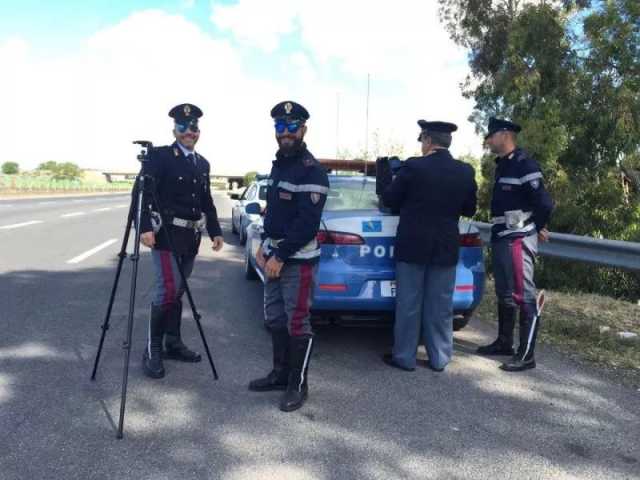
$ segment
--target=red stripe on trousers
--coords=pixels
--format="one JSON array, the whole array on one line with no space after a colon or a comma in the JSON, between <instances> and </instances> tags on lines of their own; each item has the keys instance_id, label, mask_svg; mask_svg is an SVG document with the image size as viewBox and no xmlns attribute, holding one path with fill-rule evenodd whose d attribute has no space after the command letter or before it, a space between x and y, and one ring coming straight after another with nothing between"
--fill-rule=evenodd
<instances>
[{"instance_id":1,"label":"red stripe on trousers","mask_svg":"<svg viewBox=\"0 0 640 480\"><path fill-rule=\"evenodd\" d=\"M300 268L300 283L297 302L291 322L291 336L299 336L303 334L302 329L303 326L302 319L309 314L309 297L311 293L312 273L312 265L306 264L302 264Z\"/></svg>"},{"instance_id":2,"label":"red stripe on trousers","mask_svg":"<svg viewBox=\"0 0 640 480\"><path fill-rule=\"evenodd\" d=\"M168 251L160 251L162 275L165 289L164 296L162 304L165 305L173 303L176 295L176 289L171 260L172 253Z\"/></svg>"},{"instance_id":3,"label":"red stripe on trousers","mask_svg":"<svg viewBox=\"0 0 640 480\"><path fill-rule=\"evenodd\" d=\"M518 238L513 241L511 250L512 256L512 264L514 279L513 298L517 305L522 305L524 297L524 266L522 246L522 238Z\"/></svg>"}]
</instances>

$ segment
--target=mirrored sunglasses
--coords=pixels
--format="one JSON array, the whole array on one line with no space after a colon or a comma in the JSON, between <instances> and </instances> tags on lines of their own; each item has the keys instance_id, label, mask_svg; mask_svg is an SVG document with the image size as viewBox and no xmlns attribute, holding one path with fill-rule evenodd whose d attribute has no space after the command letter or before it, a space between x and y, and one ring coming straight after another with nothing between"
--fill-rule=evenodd
<instances>
[{"instance_id":1,"label":"mirrored sunglasses","mask_svg":"<svg viewBox=\"0 0 640 480\"><path fill-rule=\"evenodd\" d=\"M180 124L176 123L175 128L178 133L183 134L187 132L187 130L189 130L194 133L198 133L200 131L198 126L197 123L193 123L185 124Z\"/></svg>"},{"instance_id":2,"label":"mirrored sunglasses","mask_svg":"<svg viewBox=\"0 0 640 480\"><path fill-rule=\"evenodd\" d=\"M290 122L280 121L275 123L275 129L277 134L280 135L287 131L290 133L295 134L301 127L303 125L302 122Z\"/></svg>"}]
</instances>

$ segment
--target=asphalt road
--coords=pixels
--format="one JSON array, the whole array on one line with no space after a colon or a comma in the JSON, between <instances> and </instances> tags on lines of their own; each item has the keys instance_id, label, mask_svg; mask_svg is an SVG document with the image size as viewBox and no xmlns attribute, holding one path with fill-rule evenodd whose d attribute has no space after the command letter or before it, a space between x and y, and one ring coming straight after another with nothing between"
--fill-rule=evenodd
<instances>
[{"instance_id":1,"label":"asphalt road","mask_svg":"<svg viewBox=\"0 0 640 480\"><path fill-rule=\"evenodd\" d=\"M252 393L247 390L248 381L270 369L270 339L262 327L261 285L243 278L241 249L229 229L230 202L223 196L215 195L228 243L222 252L214 255L207 240L190 283L221 380L214 382L207 361L194 365L166 362L167 376L160 381L145 378L140 369L151 284L149 251L144 248L140 268L124 440L116 440L131 262L127 259L96 382L89 381L122 238L128 205L127 195L92 197L0 201L0 479L317 479L640 479L640 391L614 383L596 371L570 361L542 346L537 369L523 374L508 374L498 369L499 362L472 354L474 347L492 337L492 327L478 319L456 336L456 356L446 372L439 375L421 367L411 374L388 368L379 358L392 342L389 328L323 326L318 329L310 372L310 397L304 408L288 415L277 410L278 393ZM183 331L186 342L203 350L194 322L185 318Z\"/></svg>"}]
</instances>

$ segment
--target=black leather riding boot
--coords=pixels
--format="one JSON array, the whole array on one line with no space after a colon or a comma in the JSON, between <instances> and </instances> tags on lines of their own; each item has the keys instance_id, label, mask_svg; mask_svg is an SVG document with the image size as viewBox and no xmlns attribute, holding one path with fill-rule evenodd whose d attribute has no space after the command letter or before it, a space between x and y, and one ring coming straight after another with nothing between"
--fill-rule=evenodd
<instances>
[{"instance_id":1,"label":"black leather riding boot","mask_svg":"<svg viewBox=\"0 0 640 480\"><path fill-rule=\"evenodd\" d=\"M201 361L201 355L189 349L181 340L181 333L182 301L180 300L170 306L169 311L167 328L165 334L165 349L163 353L164 358L176 360L191 363L196 363Z\"/></svg>"},{"instance_id":2,"label":"black leather riding boot","mask_svg":"<svg viewBox=\"0 0 640 480\"><path fill-rule=\"evenodd\" d=\"M507 362L501 366L502 370L513 372L531 369L536 367L535 356L535 346L541 318L537 316L536 304L523 304L520 311L520 341L518 351L511 362Z\"/></svg>"},{"instance_id":3,"label":"black leather riding boot","mask_svg":"<svg viewBox=\"0 0 640 480\"><path fill-rule=\"evenodd\" d=\"M298 409L302 407L308 396L308 370L313 342L312 337L291 337L289 343L289 375L287 389L280 401L280 410L286 412L290 412Z\"/></svg>"},{"instance_id":4,"label":"black leather riding boot","mask_svg":"<svg viewBox=\"0 0 640 480\"><path fill-rule=\"evenodd\" d=\"M289 336L287 329L281 329L279 330L272 330L271 333L273 352L273 369L267 376L254 380L249 383L249 390L258 392L278 390L284 390L287 388L289 372L288 360Z\"/></svg>"},{"instance_id":5,"label":"black leather riding boot","mask_svg":"<svg viewBox=\"0 0 640 480\"><path fill-rule=\"evenodd\" d=\"M144 374L149 377L157 379L164 377L165 373L161 355L162 347L162 338L165 326L166 318L168 312L164 310L162 306L156 306L152 305L151 308L148 343L144 353L142 362Z\"/></svg>"},{"instance_id":6,"label":"black leather riding boot","mask_svg":"<svg viewBox=\"0 0 640 480\"><path fill-rule=\"evenodd\" d=\"M514 355L513 342L514 331L516 310L515 306L498 303L498 338L492 343L488 345L479 347L476 353L483 355Z\"/></svg>"}]
</instances>

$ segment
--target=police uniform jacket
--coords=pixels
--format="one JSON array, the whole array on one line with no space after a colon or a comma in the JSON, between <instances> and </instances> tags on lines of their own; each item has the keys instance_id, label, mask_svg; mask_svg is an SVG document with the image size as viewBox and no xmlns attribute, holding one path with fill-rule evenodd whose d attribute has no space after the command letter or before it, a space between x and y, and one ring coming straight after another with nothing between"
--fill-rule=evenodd
<instances>
[{"instance_id":1,"label":"police uniform jacket","mask_svg":"<svg viewBox=\"0 0 640 480\"><path fill-rule=\"evenodd\" d=\"M491 204L492 228L492 241L510 237L521 237L535 234L546 226L553 209L553 202L543 183L543 175L537 162L524 149L518 148L506 156L496 158L495 180ZM520 225L508 225L505 212L521 211L523 220Z\"/></svg>"},{"instance_id":2,"label":"police uniform jacket","mask_svg":"<svg viewBox=\"0 0 640 480\"><path fill-rule=\"evenodd\" d=\"M173 225L173 218L191 221L201 220L203 213L206 219L206 230L211 238L222 235L216 211L210 191L210 166L208 161L198 153L194 153L196 164L186 157L176 143L172 145L154 148L149 153L149 159L144 166L144 172L149 176L145 181L141 227L141 233L152 231L151 211L161 213L163 227L157 232L155 249L170 250L166 230L170 231L174 247L177 254L196 254L199 246L201 235L196 229ZM151 190L154 186L160 205L155 204Z\"/></svg>"},{"instance_id":3,"label":"police uniform jacket","mask_svg":"<svg viewBox=\"0 0 640 480\"><path fill-rule=\"evenodd\" d=\"M461 215L470 217L475 214L477 205L477 186L473 167L453 158L447 149L439 149L427 156L410 158L398 172L391 185L386 188L382 196L383 202L394 210L399 210L400 216L395 245L396 259L403 262L439 266L453 266L458 262L459 248L459 237L458 222Z\"/></svg>"},{"instance_id":4,"label":"police uniform jacket","mask_svg":"<svg viewBox=\"0 0 640 480\"><path fill-rule=\"evenodd\" d=\"M263 248L267 256L275 256L284 262L309 263L317 262L320 252L316 239L320 224L322 212L329 189L327 172L312 155L303 144L299 151L287 157L278 152L272 165L267 192L267 203L264 221Z\"/></svg>"}]
</instances>

